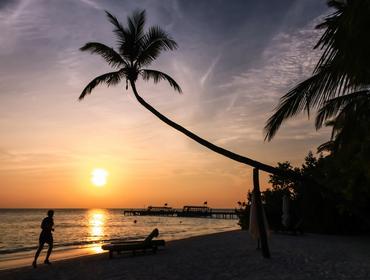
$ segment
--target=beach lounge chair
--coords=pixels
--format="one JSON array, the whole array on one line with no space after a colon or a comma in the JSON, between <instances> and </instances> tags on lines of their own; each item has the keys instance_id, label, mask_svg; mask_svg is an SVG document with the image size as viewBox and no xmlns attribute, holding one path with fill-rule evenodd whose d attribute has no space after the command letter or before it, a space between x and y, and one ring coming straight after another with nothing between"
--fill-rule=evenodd
<instances>
[{"instance_id":1,"label":"beach lounge chair","mask_svg":"<svg viewBox=\"0 0 370 280\"><path fill-rule=\"evenodd\" d=\"M115 243L106 244L102 246L103 251L104 250L108 250L109 252L109 258L113 258L113 252L117 252L119 255L121 251L130 251L135 255L138 251L146 253L146 250L150 250L154 253L156 253L159 246L165 246L165 241L163 240L153 240L153 238L158 237L159 233L159 229L155 229L142 241L131 241Z\"/></svg>"}]
</instances>

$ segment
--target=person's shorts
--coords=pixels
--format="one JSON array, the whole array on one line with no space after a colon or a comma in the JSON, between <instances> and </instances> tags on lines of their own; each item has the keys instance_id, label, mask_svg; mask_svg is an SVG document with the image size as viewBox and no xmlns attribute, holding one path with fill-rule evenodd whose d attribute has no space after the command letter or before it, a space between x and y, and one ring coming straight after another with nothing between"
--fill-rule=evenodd
<instances>
[{"instance_id":1,"label":"person's shorts","mask_svg":"<svg viewBox=\"0 0 370 280\"><path fill-rule=\"evenodd\" d=\"M39 243L42 244L46 243L48 244L52 244L53 242L53 237L51 233L45 232L41 232L39 239Z\"/></svg>"}]
</instances>

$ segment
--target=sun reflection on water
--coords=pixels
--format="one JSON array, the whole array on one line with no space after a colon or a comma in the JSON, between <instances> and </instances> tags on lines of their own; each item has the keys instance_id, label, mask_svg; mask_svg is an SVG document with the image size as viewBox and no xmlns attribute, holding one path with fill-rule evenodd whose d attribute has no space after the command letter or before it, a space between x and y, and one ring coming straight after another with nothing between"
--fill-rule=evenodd
<instances>
[{"instance_id":1,"label":"sun reflection on water","mask_svg":"<svg viewBox=\"0 0 370 280\"><path fill-rule=\"evenodd\" d=\"M104 235L104 228L106 217L107 215L105 211L100 209L93 209L88 212L89 219L89 224L90 240L93 241L97 241L101 240ZM90 247L90 249L95 253L100 253L104 251L101 248L101 244L95 244Z\"/></svg>"}]
</instances>

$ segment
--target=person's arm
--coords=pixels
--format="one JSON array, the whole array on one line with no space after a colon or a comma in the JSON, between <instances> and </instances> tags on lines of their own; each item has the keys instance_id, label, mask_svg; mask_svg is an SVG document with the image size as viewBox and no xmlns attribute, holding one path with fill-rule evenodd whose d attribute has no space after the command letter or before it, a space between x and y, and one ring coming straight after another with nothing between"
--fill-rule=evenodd
<instances>
[{"instance_id":1,"label":"person's arm","mask_svg":"<svg viewBox=\"0 0 370 280\"><path fill-rule=\"evenodd\" d=\"M42 230L47 230L46 221L44 218L43 220L40 227L41 227Z\"/></svg>"},{"instance_id":2,"label":"person's arm","mask_svg":"<svg viewBox=\"0 0 370 280\"><path fill-rule=\"evenodd\" d=\"M53 221L51 221L46 218L45 218L42 223L41 226L42 229L46 231L51 231L55 230L53 228Z\"/></svg>"}]
</instances>

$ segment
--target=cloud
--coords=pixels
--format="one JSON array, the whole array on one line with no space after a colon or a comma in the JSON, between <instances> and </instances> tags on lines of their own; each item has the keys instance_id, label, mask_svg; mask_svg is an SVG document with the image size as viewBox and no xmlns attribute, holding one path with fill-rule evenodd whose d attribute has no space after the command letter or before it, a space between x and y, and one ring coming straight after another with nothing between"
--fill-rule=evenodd
<instances>
[{"instance_id":1,"label":"cloud","mask_svg":"<svg viewBox=\"0 0 370 280\"><path fill-rule=\"evenodd\" d=\"M45 169L49 169L64 166L68 166L72 164L76 161L77 156L69 152L61 150L47 151L32 151L10 150L0 150L0 158L1 160L0 171L36 171L42 173Z\"/></svg>"},{"instance_id":2,"label":"cloud","mask_svg":"<svg viewBox=\"0 0 370 280\"><path fill-rule=\"evenodd\" d=\"M80 0L80 1L88 6L98 10L101 10L102 9L100 5L94 1L92 0Z\"/></svg>"},{"instance_id":3,"label":"cloud","mask_svg":"<svg viewBox=\"0 0 370 280\"><path fill-rule=\"evenodd\" d=\"M252 118L255 122L252 127L258 126L260 131L272 110L277 104L280 97L298 82L308 77L311 73L321 53L313 50L313 47L320 36L320 31L313 29L319 19L315 19L303 28L289 33L281 32L273 37L269 45L263 50L262 55L257 65L246 70L246 71L232 77L230 82L218 85L219 89L229 93L229 98L221 101L227 103L223 113L220 118L227 117L238 120L234 124L239 123L241 129L246 123L238 117L244 115L245 118Z\"/></svg>"},{"instance_id":4,"label":"cloud","mask_svg":"<svg viewBox=\"0 0 370 280\"><path fill-rule=\"evenodd\" d=\"M317 19L315 19L302 29L291 33L287 33L281 32L273 37L269 45L264 50L261 58L257 66L253 67L238 75L233 76L231 82L220 85L219 88L233 89L237 89L237 93L242 93L261 98L274 98L282 92L301 80L309 76L312 71L315 64L319 58L320 52L313 50L315 43L321 35L321 31L314 29Z\"/></svg>"},{"instance_id":5,"label":"cloud","mask_svg":"<svg viewBox=\"0 0 370 280\"><path fill-rule=\"evenodd\" d=\"M203 87L207 79L211 74L219 60L220 60L221 56L222 55L218 55L212 62L208 69L207 70L201 78L200 81L201 86Z\"/></svg>"}]
</instances>

